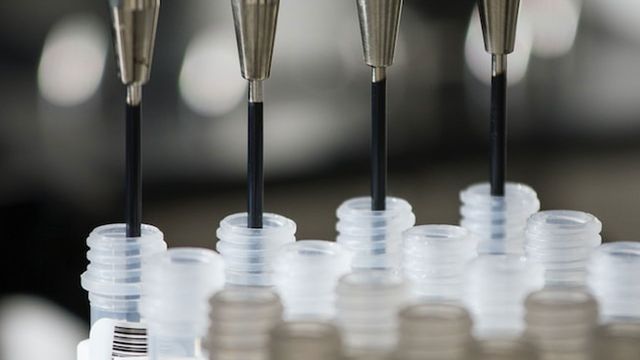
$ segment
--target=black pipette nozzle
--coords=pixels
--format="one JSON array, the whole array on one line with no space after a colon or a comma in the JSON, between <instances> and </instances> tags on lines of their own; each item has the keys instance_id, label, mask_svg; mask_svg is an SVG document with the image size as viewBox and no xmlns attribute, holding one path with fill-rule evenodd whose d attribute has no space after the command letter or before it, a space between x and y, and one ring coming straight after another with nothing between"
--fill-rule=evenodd
<instances>
[{"instance_id":1,"label":"black pipette nozzle","mask_svg":"<svg viewBox=\"0 0 640 360\"><path fill-rule=\"evenodd\" d=\"M507 136L506 129L506 74L504 73L492 76L491 85L490 131L490 187L492 196L504 196L505 192L506 164L506 140Z\"/></svg>"},{"instance_id":2,"label":"black pipette nozzle","mask_svg":"<svg viewBox=\"0 0 640 360\"><path fill-rule=\"evenodd\" d=\"M125 180L125 217L128 237L137 237L141 235L142 191L141 160L141 114L142 86L149 81L160 5L160 0L109 0L111 19L112 23L114 48L117 56L118 74L123 84L127 87L126 106L126 157Z\"/></svg>"},{"instance_id":3,"label":"black pipette nozzle","mask_svg":"<svg viewBox=\"0 0 640 360\"><path fill-rule=\"evenodd\" d=\"M138 237L141 235L142 213L142 189L141 158L141 104L135 105L126 104L125 157L125 217L127 237Z\"/></svg>"},{"instance_id":4,"label":"black pipette nozzle","mask_svg":"<svg viewBox=\"0 0 640 360\"><path fill-rule=\"evenodd\" d=\"M518 16L520 0L478 0L478 4L486 51L492 55L492 81L490 123L490 174L491 196L504 196L505 192L506 162L506 98L507 74L507 55L514 51Z\"/></svg>"},{"instance_id":5,"label":"black pipette nozzle","mask_svg":"<svg viewBox=\"0 0 640 360\"><path fill-rule=\"evenodd\" d=\"M357 0L357 4L364 54L364 62L372 68L371 100L372 132L371 147L371 186L372 210L386 210L387 174L387 136L386 103L386 68L393 64L396 43L401 15L403 0Z\"/></svg>"},{"instance_id":6,"label":"black pipette nozzle","mask_svg":"<svg viewBox=\"0 0 640 360\"><path fill-rule=\"evenodd\" d=\"M264 194L263 161L263 102L249 102L248 106L248 163L247 167L248 197L248 227L253 228L262 228Z\"/></svg>"},{"instance_id":7,"label":"black pipette nozzle","mask_svg":"<svg viewBox=\"0 0 640 360\"><path fill-rule=\"evenodd\" d=\"M242 76L249 81L248 128L248 164L247 168L248 196L248 228L262 228L264 183L263 166L263 94L262 81L268 79L270 75L279 7L279 0L231 0Z\"/></svg>"},{"instance_id":8,"label":"black pipette nozzle","mask_svg":"<svg viewBox=\"0 0 640 360\"><path fill-rule=\"evenodd\" d=\"M387 172L387 133L386 110L386 79L382 78L377 81L372 81L371 88L371 108L372 120L371 125L372 129L371 152L371 178L372 210L386 210Z\"/></svg>"}]
</instances>

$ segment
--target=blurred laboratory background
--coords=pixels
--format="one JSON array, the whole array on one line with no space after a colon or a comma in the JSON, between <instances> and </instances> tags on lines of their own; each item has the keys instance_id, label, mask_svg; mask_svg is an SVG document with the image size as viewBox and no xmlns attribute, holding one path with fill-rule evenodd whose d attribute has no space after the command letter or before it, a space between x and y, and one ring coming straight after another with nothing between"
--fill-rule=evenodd
<instances>
[{"instance_id":1,"label":"blurred laboratory background","mask_svg":"<svg viewBox=\"0 0 640 360\"><path fill-rule=\"evenodd\" d=\"M36 359L63 360L73 359L76 341L86 336L88 303L78 277L86 266L86 236L96 226L123 220L124 90L115 74L106 0L0 1L0 218L2 231L0 273L0 358L4 360ZM605 240L640 240L640 60L640 0L523 0L515 54L509 57L509 180L525 182L537 190L543 209L577 209L593 213L603 221ZM226 215L245 209L246 83L240 75L229 0L190 0L162 2L152 80L145 88L143 221L160 227L169 245L214 247L217 224ZM265 84L267 97L265 132L266 209L296 220L299 239L334 239L336 207L347 198L368 194L369 98L369 69L364 65L354 1L282 1L271 80ZM488 178L488 124L490 57L485 53L474 1L406 0L395 65L390 70L390 193L410 201L419 223L458 223L459 190ZM28 346L34 337L49 339L45 346Z\"/></svg>"}]
</instances>

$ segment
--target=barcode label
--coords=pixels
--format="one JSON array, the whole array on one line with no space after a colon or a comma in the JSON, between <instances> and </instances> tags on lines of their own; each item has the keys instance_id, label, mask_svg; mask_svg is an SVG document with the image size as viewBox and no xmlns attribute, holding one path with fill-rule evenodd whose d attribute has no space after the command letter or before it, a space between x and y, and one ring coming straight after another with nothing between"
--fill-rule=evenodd
<instances>
[{"instance_id":1,"label":"barcode label","mask_svg":"<svg viewBox=\"0 0 640 360\"><path fill-rule=\"evenodd\" d=\"M120 360L124 358L133 358L146 357L148 348L147 343L147 329L133 324L124 324L114 326L114 334L112 346L112 358Z\"/></svg>"}]
</instances>

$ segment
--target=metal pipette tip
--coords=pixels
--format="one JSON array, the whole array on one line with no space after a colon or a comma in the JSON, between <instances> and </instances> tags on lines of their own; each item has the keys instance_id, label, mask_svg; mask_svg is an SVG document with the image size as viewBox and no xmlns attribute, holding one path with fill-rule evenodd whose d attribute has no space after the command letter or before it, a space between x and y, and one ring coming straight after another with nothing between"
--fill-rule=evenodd
<instances>
[{"instance_id":1,"label":"metal pipette tip","mask_svg":"<svg viewBox=\"0 0 640 360\"><path fill-rule=\"evenodd\" d=\"M371 101L372 129L371 152L371 185L372 211L386 210L387 177L387 132L386 109L386 68L393 64L396 43L401 15L403 0L357 0L357 4L364 54L364 62L372 68Z\"/></svg>"},{"instance_id":2,"label":"metal pipette tip","mask_svg":"<svg viewBox=\"0 0 640 360\"><path fill-rule=\"evenodd\" d=\"M263 160L263 91L262 82L269 78L270 74L279 7L279 0L231 0L242 76L249 81L248 112L248 162L247 171L248 193L248 228L262 228L264 189Z\"/></svg>"},{"instance_id":3,"label":"metal pipette tip","mask_svg":"<svg viewBox=\"0 0 640 360\"><path fill-rule=\"evenodd\" d=\"M506 162L506 97L507 55L514 51L518 16L520 0L478 0L478 6L486 51L492 55L492 81L490 127L490 156L491 160L490 174L491 196L504 196L505 192Z\"/></svg>"},{"instance_id":4,"label":"metal pipette tip","mask_svg":"<svg viewBox=\"0 0 640 360\"><path fill-rule=\"evenodd\" d=\"M141 232L142 197L141 154L141 116L142 86L149 81L160 5L160 0L109 0L111 18L113 30L113 39L114 47L117 58L118 74L123 84L127 87L126 104L126 169L125 173L126 190L126 199L125 214L128 237L139 237Z\"/></svg>"}]
</instances>

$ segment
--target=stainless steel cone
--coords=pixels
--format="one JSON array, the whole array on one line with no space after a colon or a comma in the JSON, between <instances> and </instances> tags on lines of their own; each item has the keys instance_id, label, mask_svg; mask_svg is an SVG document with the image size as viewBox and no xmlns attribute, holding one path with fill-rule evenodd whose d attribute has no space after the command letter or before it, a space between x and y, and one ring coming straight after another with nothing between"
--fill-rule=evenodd
<instances>
[{"instance_id":1,"label":"stainless steel cone","mask_svg":"<svg viewBox=\"0 0 640 360\"><path fill-rule=\"evenodd\" d=\"M356 0L357 4L364 54L364 59L366 64L373 67L387 67L393 64L396 43L401 15L403 0Z\"/></svg>"},{"instance_id":2,"label":"stainless steel cone","mask_svg":"<svg viewBox=\"0 0 640 360\"><path fill-rule=\"evenodd\" d=\"M242 76L246 79L251 81L267 79L270 75L279 7L279 0L231 0Z\"/></svg>"},{"instance_id":3,"label":"stainless steel cone","mask_svg":"<svg viewBox=\"0 0 640 360\"><path fill-rule=\"evenodd\" d=\"M119 75L124 85L143 85L149 81L160 6L160 0L109 0L110 9L114 38L114 45L117 58Z\"/></svg>"},{"instance_id":4,"label":"stainless steel cone","mask_svg":"<svg viewBox=\"0 0 640 360\"><path fill-rule=\"evenodd\" d=\"M478 5L483 32L486 51L495 55L505 55L513 52L515 45L517 23L520 4L520 0L478 0Z\"/></svg>"}]
</instances>

